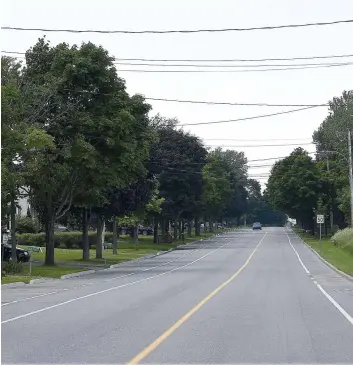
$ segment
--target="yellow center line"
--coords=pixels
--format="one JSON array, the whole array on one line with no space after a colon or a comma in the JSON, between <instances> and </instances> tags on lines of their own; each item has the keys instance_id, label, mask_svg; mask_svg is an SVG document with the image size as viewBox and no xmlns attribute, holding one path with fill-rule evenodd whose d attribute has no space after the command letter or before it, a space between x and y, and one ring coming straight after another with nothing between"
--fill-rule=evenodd
<instances>
[{"instance_id":1,"label":"yellow center line","mask_svg":"<svg viewBox=\"0 0 353 365\"><path fill-rule=\"evenodd\" d=\"M267 234L267 231L250 255L242 266L233 275L214 290L203 299L188 312L183 316L167 330L159 337L133 358L127 363L131 365L139 363L158 347L161 344L176 330L185 322L196 312L205 304L218 293L238 276L241 272L249 263L255 253Z\"/></svg>"}]
</instances>

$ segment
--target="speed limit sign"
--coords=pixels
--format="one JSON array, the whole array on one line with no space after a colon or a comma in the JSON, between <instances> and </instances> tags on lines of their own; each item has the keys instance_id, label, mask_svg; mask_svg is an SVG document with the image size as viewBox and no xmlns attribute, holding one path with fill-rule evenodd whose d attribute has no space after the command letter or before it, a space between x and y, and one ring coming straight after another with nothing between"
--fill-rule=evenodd
<instances>
[{"instance_id":1,"label":"speed limit sign","mask_svg":"<svg viewBox=\"0 0 353 365\"><path fill-rule=\"evenodd\" d=\"M317 224L324 224L324 215L317 215Z\"/></svg>"}]
</instances>

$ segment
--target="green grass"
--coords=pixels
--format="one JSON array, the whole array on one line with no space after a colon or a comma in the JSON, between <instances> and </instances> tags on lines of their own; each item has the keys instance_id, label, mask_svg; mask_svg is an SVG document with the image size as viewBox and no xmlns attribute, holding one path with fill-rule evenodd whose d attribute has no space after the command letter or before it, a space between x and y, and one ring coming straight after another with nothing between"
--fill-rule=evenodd
<instances>
[{"instance_id":1,"label":"green grass","mask_svg":"<svg viewBox=\"0 0 353 365\"><path fill-rule=\"evenodd\" d=\"M84 266L107 266L139 258L143 256L174 248L178 245L183 243L182 240L177 240L170 244L162 243L154 244L152 236L139 236L139 247L137 249L129 236L123 236L119 238L118 247L118 255L113 255L112 249L107 249L103 251L103 259L95 259L95 249L90 249L90 260L86 261L82 260L82 249L67 249L55 248L55 260L58 265L52 266L39 265L39 266L31 265L31 275L29 275L29 264L24 264L22 274L6 276L2 278L1 284L6 284L16 282L22 282L29 283L30 279L43 278L59 278L63 275L77 272L85 270ZM216 233L202 232L201 237L185 237L185 243L196 241L202 239L207 239ZM42 248L43 252L31 252L32 256L31 260L36 261L44 262L45 254L45 248ZM64 264L71 265L75 265L75 263L82 267L59 266ZM27 249L29 247L21 245L20 247Z\"/></svg>"},{"instance_id":2,"label":"green grass","mask_svg":"<svg viewBox=\"0 0 353 365\"><path fill-rule=\"evenodd\" d=\"M322 242L322 246L320 250L320 243L319 238L310 235L297 230L296 232L300 235L303 240L308 244L326 260L340 270L350 275L353 275L353 253L343 247L338 246L334 246L333 242L332 242L330 237L323 237Z\"/></svg>"},{"instance_id":3,"label":"green grass","mask_svg":"<svg viewBox=\"0 0 353 365\"><path fill-rule=\"evenodd\" d=\"M32 264L31 271L31 276L29 270L29 265L23 265L23 272L17 275L10 275L6 276L1 279L1 284L4 284L16 282L22 282L29 283L29 281L33 279L44 278L59 278L63 275L78 272L86 270L82 268L76 268L57 266L59 265L49 266L42 265L40 266L33 266Z\"/></svg>"},{"instance_id":4,"label":"green grass","mask_svg":"<svg viewBox=\"0 0 353 365\"><path fill-rule=\"evenodd\" d=\"M150 254L154 254L160 251L164 251L173 248L182 243L182 240L177 240L170 244L166 243L153 243L153 236L139 236L138 250L129 236L119 237L118 248L118 255L113 255L112 249L107 249L103 251L103 259L95 259L96 254L95 249L90 249L90 259L87 261L82 260L82 249L69 249L55 248L55 262L59 264L69 263L70 264L77 263L84 266L85 265L91 266L93 265L102 266L106 265L107 266L139 258ZM214 235L216 233L205 232L199 237L185 237L185 244L196 240L205 239ZM39 261L44 262L45 254L45 248L41 248L43 252L31 252L33 262L34 261ZM20 247L27 249L28 246L21 245Z\"/></svg>"},{"instance_id":5,"label":"green grass","mask_svg":"<svg viewBox=\"0 0 353 365\"><path fill-rule=\"evenodd\" d=\"M6 284L18 282L22 282L29 283L29 281L33 278L26 276L6 276L1 278L1 285Z\"/></svg>"}]
</instances>

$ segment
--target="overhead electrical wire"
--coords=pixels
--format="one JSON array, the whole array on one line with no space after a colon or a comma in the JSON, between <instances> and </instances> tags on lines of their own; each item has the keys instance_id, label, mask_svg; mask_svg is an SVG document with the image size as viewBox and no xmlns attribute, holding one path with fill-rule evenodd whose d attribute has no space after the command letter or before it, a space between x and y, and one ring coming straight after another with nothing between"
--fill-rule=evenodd
<instances>
[{"instance_id":1,"label":"overhead electrical wire","mask_svg":"<svg viewBox=\"0 0 353 365\"><path fill-rule=\"evenodd\" d=\"M291 110L274 113L261 115L254 116L228 120L219 121L207 122L181 124L178 126L188 126L205 125L216 124L234 122L241 121L250 120L268 117L286 114L292 113L296 112L311 109L316 107L310 106L309 107L305 107L297 109L291 109Z\"/></svg>"},{"instance_id":2,"label":"overhead electrical wire","mask_svg":"<svg viewBox=\"0 0 353 365\"><path fill-rule=\"evenodd\" d=\"M155 63L142 63L120 62L112 62L115 64L120 65L137 66L160 67L179 67L212 68L250 68L273 67L291 67L296 66L294 67L315 66L323 66L335 64L342 64L340 63L335 63L331 62L325 63L326 62L314 63L308 63L286 64L235 64L237 65L232 64L228 65L222 64L192 64L194 63L186 64L177 64Z\"/></svg>"},{"instance_id":3,"label":"overhead electrical wire","mask_svg":"<svg viewBox=\"0 0 353 365\"><path fill-rule=\"evenodd\" d=\"M186 103L195 104L218 105L241 106L253 106L286 107L315 107L328 106L328 104L283 104L261 103L243 103L225 102L207 101L187 100L173 99L161 98L157 98L145 97L146 100L161 101L167 102Z\"/></svg>"},{"instance_id":4,"label":"overhead electrical wire","mask_svg":"<svg viewBox=\"0 0 353 365\"><path fill-rule=\"evenodd\" d=\"M282 144L274 144L256 145L204 145L207 147L212 147L216 148L220 147L225 148L237 148L262 147L279 147L292 146L311 145L315 143L302 143L298 142L300 143Z\"/></svg>"},{"instance_id":5,"label":"overhead electrical wire","mask_svg":"<svg viewBox=\"0 0 353 365\"><path fill-rule=\"evenodd\" d=\"M257 69L252 69L230 70L188 70L158 70L136 69L117 69L118 72L126 72L149 73L235 73L258 72L281 71L311 69L323 68L340 67L346 66L353 65L353 62L346 62L344 63L335 63L319 65L298 67L273 68Z\"/></svg>"},{"instance_id":6,"label":"overhead electrical wire","mask_svg":"<svg viewBox=\"0 0 353 365\"><path fill-rule=\"evenodd\" d=\"M353 19L346 20L340 20L328 22L303 23L301 24L291 24L271 26L254 27L242 28L232 28L210 29L190 29L168 30L102 30L88 29L84 30L76 29L63 29L41 28L32 28L18 27L4 26L0 28L4 30L21 31L30 31L53 32L81 33L90 33L113 34L117 33L120 34L161 34L180 33L184 34L197 33L202 33L227 32L234 31L241 32L246 31L265 30L269 30L291 28L296 28L318 26L323 26L347 23L352 23Z\"/></svg>"},{"instance_id":7,"label":"overhead electrical wire","mask_svg":"<svg viewBox=\"0 0 353 365\"><path fill-rule=\"evenodd\" d=\"M319 59L338 58L353 57L353 54L346 54L342 55L335 55L313 56L300 57L280 58L273 58L251 59L158 59L136 58L120 58L114 57L115 61L135 61L158 62L252 62L275 61L279 61L302 60ZM27 53L23 52L9 51L3 50L2 53L24 55Z\"/></svg>"},{"instance_id":8,"label":"overhead electrical wire","mask_svg":"<svg viewBox=\"0 0 353 365\"><path fill-rule=\"evenodd\" d=\"M233 139L215 138L211 139L207 138L203 138L203 141L224 141L243 142L255 142L274 141L295 141L302 140L302 141L313 140L310 138L278 138L270 139L272 138L264 139Z\"/></svg>"}]
</instances>

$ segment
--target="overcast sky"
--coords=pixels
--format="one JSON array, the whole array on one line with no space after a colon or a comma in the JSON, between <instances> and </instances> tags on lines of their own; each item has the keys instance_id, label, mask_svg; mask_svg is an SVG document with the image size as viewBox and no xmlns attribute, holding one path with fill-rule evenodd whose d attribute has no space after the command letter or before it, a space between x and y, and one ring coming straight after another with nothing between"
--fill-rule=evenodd
<instances>
[{"instance_id":1,"label":"overcast sky","mask_svg":"<svg viewBox=\"0 0 353 365\"><path fill-rule=\"evenodd\" d=\"M2 26L37 28L117 30L147 30L221 28L243 28L261 26L335 21L353 18L353 0L220 0L216 1L186 0L171 1L151 0L108 1L74 0L47 1L33 0L12 0L2 3ZM64 41L70 44L90 41L103 46L115 57L123 58L178 59L253 59L353 54L353 23L326 26L262 31L156 35L47 33L47 37L53 45ZM119 75L125 79L129 93L141 93L147 97L198 100L254 103L305 104L322 104L353 87L353 66L268 72L226 73L140 73L119 71L119 69L166 69L159 67L117 65ZM297 138L303 143L309 143L313 132L328 114L326 106L291 114L223 124L184 127L204 139L207 145L281 144L297 142L286 140ZM153 114L159 113L166 117L177 117L181 123L192 123L234 119L288 110L292 107L260 107L195 105L153 101ZM46 33L40 32L22 32L2 30L2 50L24 52ZM288 155L296 146L270 147L234 148L244 151L249 160ZM262 176L268 172L270 167L250 168L250 175ZM241 140L271 140L255 142L209 140L215 138ZM333 62L327 59L308 61L295 61L301 63ZM334 62L349 62L353 58L335 59ZM309 151L314 151L314 145L302 145ZM269 164L270 162L250 162L253 165ZM281 61L287 65L293 61ZM261 177L261 184L267 180Z\"/></svg>"}]
</instances>

